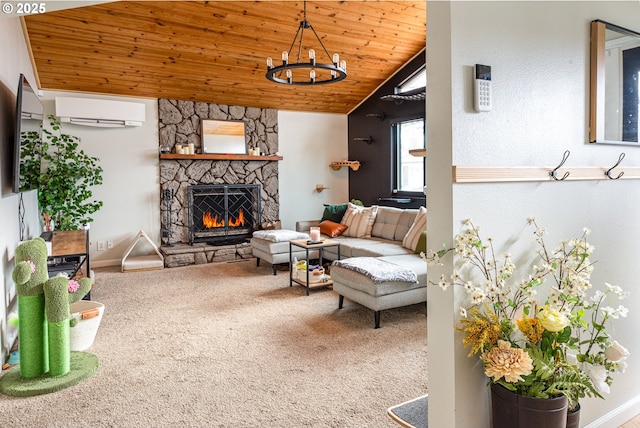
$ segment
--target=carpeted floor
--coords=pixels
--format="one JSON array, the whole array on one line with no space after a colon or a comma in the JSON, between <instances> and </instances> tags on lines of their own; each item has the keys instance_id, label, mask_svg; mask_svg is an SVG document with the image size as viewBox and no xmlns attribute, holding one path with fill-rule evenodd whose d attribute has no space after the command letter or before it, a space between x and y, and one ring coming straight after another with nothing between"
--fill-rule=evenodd
<instances>
[{"instance_id":1,"label":"carpeted floor","mask_svg":"<svg viewBox=\"0 0 640 428\"><path fill-rule=\"evenodd\" d=\"M255 267L255 259L242 262L204 265L155 271L122 273L114 268L96 270L96 282L91 298L105 304L105 315L91 351L99 357L101 366L94 376L80 384L52 394L27 398L0 397L0 422L7 427L380 427L398 427L385 412L389 407L425 394L427 390L426 318L424 304L381 312L381 329L373 329L373 312L346 299L344 309L338 310L338 295L330 289L316 289L308 297L301 286L288 287L288 274L284 271L273 277L270 266Z\"/></svg>"}]
</instances>

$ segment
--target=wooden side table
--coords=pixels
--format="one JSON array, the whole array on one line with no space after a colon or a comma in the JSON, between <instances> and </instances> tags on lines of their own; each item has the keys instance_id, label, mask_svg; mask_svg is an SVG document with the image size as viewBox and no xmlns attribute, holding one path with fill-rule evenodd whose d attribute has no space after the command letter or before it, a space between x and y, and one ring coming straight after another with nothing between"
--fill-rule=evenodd
<instances>
[{"instance_id":1,"label":"wooden side table","mask_svg":"<svg viewBox=\"0 0 640 428\"><path fill-rule=\"evenodd\" d=\"M71 278L75 277L83 266L85 270L85 276L91 278L89 250L89 229L80 229L82 230L62 231L54 231L51 240L52 249L51 254L48 258L48 272L50 277L63 273ZM83 298L90 301L90 292Z\"/></svg>"},{"instance_id":2,"label":"wooden side table","mask_svg":"<svg viewBox=\"0 0 640 428\"><path fill-rule=\"evenodd\" d=\"M293 277L294 266L293 261L293 246L305 249L305 258L308 267L309 261L309 250L318 250L319 256L319 263L322 267L323 255L323 249L331 247L337 247L338 261L340 258L340 243L334 240L326 239L316 243L306 239L300 239L298 240L290 240L289 245L290 273L290 288L294 282L306 287L306 294L309 295L309 291L311 287L325 287L333 284L333 280L321 281L310 285L309 276L309 270L306 271L306 283L298 279Z\"/></svg>"}]
</instances>

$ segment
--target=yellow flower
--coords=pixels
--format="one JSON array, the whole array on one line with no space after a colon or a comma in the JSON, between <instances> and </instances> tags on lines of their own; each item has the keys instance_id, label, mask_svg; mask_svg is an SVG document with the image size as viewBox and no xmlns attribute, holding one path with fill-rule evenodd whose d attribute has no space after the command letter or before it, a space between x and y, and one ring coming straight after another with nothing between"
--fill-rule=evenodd
<instances>
[{"instance_id":1,"label":"yellow flower","mask_svg":"<svg viewBox=\"0 0 640 428\"><path fill-rule=\"evenodd\" d=\"M569 323L569 319L563 314L558 310L546 307L548 308L542 309L537 313L536 317L544 328L548 331L553 332L558 332L563 330Z\"/></svg>"},{"instance_id":2,"label":"yellow flower","mask_svg":"<svg viewBox=\"0 0 640 428\"><path fill-rule=\"evenodd\" d=\"M531 344L536 345L540 343L542 339L542 334L544 329L539 320L534 318L526 317L515 321L518 328L526 337Z\"/></svg>"},{"instance_id":3,"label":"yellow flower","mask_svg":"<svg viewBox=\"0 0 640 428\"><path fill-rule=\"evenodd\" d=\"M472 347L468 356L482 352L486 349L496 345L502 334L499 318L491 309L488 305L485 305L486 314L481 312L477 307L473 307L470 311L470 318L465 318L460 321L463 326L456 326L457 330L465 334L463 345Z\"/></svg>"},{"instance_id":4,"label":"yellow flower","mask_svg":"<svg viewBox=\"0 0 640 428\"><path fill-rule=\"evenodd\" d=\"M503 376L506 382L514 383L523 380L521 376L529 375L533 369L532 359L523 349L517 348L511 348L511 343L503 340L499 340L498 345L485 354L482 359L485 364L485 373L488 377L492 377L494 381L498 381Z\"/></svg>"}]
</instances>

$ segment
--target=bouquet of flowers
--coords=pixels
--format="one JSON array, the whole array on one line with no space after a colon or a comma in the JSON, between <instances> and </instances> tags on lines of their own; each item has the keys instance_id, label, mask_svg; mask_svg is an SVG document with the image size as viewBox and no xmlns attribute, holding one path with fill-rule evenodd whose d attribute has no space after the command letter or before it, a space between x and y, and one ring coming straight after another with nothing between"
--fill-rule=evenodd
<instances>
[{"instance_id":1,"label":"bouquet of flowers","mask_svg":"<svg viewBox=\"0 0 640 428\"><path fill-rule=\"evenodd\" d=\"M620 304L615 308L609 305L611 298L622 299L628 296L620 287L605 284L605 289L594 291L590 279L594 266L589 257L595 248L586 241L590 232L586 227L580 237L561 241L555 249L549 249L544 240L545 231L533 217L529 222L535 229L534 233L539 260L524 278L514 279L516 268L509 254L495 255L492 238L482 239L478 228L469 220L464 221L465 230L455 237L455 246L422 256L430 264L441 264L440 259L451 252L460 257L461 264L448 280L443 274L438 284L444 290L453 285L463 286L469 297L469 304L460 308L460 322L454 327L463 334L463 344L470 349L469 356L478 355L491 382L499 384L516 393L530 397L547 398L564 395L568 398L570 411L578 408L580 397L601 397L608 392L613 379L611 374L626 369L627 350L611 338L606 329L609 320L627 316L627 309Z\"/></svg>"}]
</instances>

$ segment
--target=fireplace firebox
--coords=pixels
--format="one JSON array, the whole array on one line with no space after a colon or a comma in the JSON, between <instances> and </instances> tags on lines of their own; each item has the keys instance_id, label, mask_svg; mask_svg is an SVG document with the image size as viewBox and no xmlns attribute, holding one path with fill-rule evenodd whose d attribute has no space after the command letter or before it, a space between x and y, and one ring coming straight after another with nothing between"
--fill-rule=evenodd
<instances>
[{"instance_id":1,"label":"fireplace firebox","mask_svg":"<svg viewBox=\"0 0 640 428\"><path fill-rule=\"evenodd\" d=\"M253 231L258 229L261 222L261 208L260 204L261 184L220 184L218 185L195 185L187 187L188 205L188 230L189 244L204 242L214 245L223 245L242 242L251 237Z\"/></svg>"}]
</instances>

